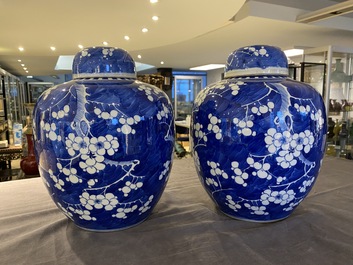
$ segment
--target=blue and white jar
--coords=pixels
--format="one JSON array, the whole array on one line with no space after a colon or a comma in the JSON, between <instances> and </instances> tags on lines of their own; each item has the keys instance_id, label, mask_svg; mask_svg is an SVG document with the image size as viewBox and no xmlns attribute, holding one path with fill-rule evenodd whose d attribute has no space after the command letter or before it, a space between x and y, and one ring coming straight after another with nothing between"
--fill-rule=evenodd
<instances>
[{"instance_id":1,"label":"blue and white jar","mask_svg":"<svg viewBox=\"0 0 353 265\"><path fill-rule=\"evenodd\" d=\"M191 127L192 141L192 150L198 174L204 188L222 212L231 217L238 219L262 222L276 221L288 217L292 212L307 195L315 183L324 154L327 128L325 107L321 95L309 85L289 79L287 58L281 50L273 46L255 45L238 49L228 56L224 80L210 85L199 93L193 107Z\"/></svg>"},{"instance_id":2,"label":"blue and white jar","mask_svg":"<svg viewBox=\"0 0 353 265\"><path fill-rule=\"evenodd\" d=\"M73 64L73 80L49 89L40 96L34 110L34 128L35 150L40 173L54 202L76 225L87 230L102 231L119 230L139 224L148 217L161 196L166 185L172 164L174 141L174 123L172 106L166 94L156 87L136 80L135 63L129 54L123 49L104 47L85 48L75 56Z\"/></svg>"}]
</instances>

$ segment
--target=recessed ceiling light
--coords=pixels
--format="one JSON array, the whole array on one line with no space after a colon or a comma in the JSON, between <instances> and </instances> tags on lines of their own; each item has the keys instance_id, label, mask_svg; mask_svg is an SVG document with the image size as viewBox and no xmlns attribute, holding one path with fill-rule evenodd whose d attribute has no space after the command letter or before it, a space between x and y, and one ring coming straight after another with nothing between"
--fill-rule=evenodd
<instances>
[{"instance_id":1,"label":"recessed ceiling light","mask_svg":"<svg viewBox=\"0 0 353 265\"><path fill-rule=\"evenodd\" d=\"M18 62L22 62L19 58Z\"/></svg>"},{"instance_id":2,"label":"recessed ceiling light","mask_svg":"<svg viewBox=\"0 0 353 265\"><path fill-rule=\"evenodd\" d=\"M25 72L28 73L30 72L26 70Z\"/></svg>"},{"instance_id":3,"label":"recessed ceiling light","mask_svg":"<svg viewBox=\"0 0 353 265\"><path fill-rule=\"evenodd\" d=\"M148 32L148 29L146 28L142 28L142 32L144 33Z\"/></svg>"},{"instance_id":4,"label":"recessed ceiling light","mask_svg":"<svg viewBox=\"0 0 353 265\"><path fill-rule=\"evenodd\" d=\"M24 48L22 47L17 48L20 50L18 51L22 51L20 52L24 51Z\"/></svg>"},{"instance_id":5,"label":"recessed ceiling light","mask_svg":"<svg viewBox=\"0 0 353 265\"><path fill-rule=\"evenodd\" d=\"M159 63L163 65L164 63L164 61L162 61Z\"/></svg>"},{"instance_id":6,"label":"recessed ceiling light","mask_svg":"<svg viewBox=\"0 0 353 265\"><path fill-rule=\"evenodd\" d=\"M137 55L137 56L140 60L142 57L141 55Z\"/></svg>"},{"instance_id":7,"label":"recessed ceiling light","mask_svg":"<svg viewBox=\"0 0 353 265\"><path fill-rule=\"evenodd\" d=\"M106 46L108 45L108 42L104 41L101 43Z\"/></svg>"},{"instance_id":8,"label":"recessed ceiling light","mask_svg":"<svg viewBox=\"0 0 353 265\"><path fill-rule=\"evenodd\" d=\"M27 68L25 67L22 69L27 70Z\"/></svg>"},{"instance_id":9,"label":"recessed ceiling light","mask_svg":"<svg viewBox=\"0 0 353 265\"><path fill-rule=\"evenodd\" d=\"M26 64L21 64L22 67L26 66L24 65Z\"/></svg>"},{"instance_id":10,"label":"recessed ceiling light","mask_svg":"<svg viewBox=\"0 0 353 265\"><path fill-rule=\"evenodd\" d=\"M157 21L159 20L159 17L158 16L154 16L153 15L152 20Z\"/></svg>"},{"instance_id":11,"label":"recessed ceiling light","mask_svg":"<svg viewBox=\"0 0 353 265\"><path fill-rule=\"evenodd\" d=\"M158 2L158 0L150 0L150 3L154 4Z\"/></svg>"},{"instance_id":12,"label":"recessed ceiling light","mask_svg":"<svg viewBox=\"0 0 353 265\"><path fill-rule=\"evenodd\" d=\"M56 49L56 47L52 46L49 48L53 51L57 50Z\"/></svg>"},{"instance_id":13,"label":"recessed ceiling light","mask_svg":"<svg viewBox=\"0 0 353 265\"><path fill-rule=\"evenodd\" d=\"M85 47L82 45L78 45L78 48L83 49Z\"/></svg>"},{"instance_id":14,"label":"recessed ceiling light","mask_svg":"<svg viewBox=\"0 0 353 265\"><path fill-rule=\"evenodd\" d=\"M125 40L129 40L131 38L129 36L125 35L124 38Z\"/></svg>"}]
</instances>

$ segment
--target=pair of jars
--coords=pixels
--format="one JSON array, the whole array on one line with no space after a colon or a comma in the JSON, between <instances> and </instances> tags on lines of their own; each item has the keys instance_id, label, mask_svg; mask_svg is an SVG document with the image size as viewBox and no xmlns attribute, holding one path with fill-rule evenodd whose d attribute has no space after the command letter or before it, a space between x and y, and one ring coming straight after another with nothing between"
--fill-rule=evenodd
<instances>
[{"instance_id":1,"label":"pair of jars","mask_svg":"<svg viewBox=\"0 0 353 265\"><path fill-rule=\"evenodd\" d=\"M134 61L128 53L122 49L105 47L85 48L75 56L73 64L73 80L46 90L39 99L34 111L34 129L35 151L40 173L53 200L66 216L81 228L96 231L107 231L123 229L139 224L148 217L164 191L172 165L174 145L174 119L172 106L166 94L155 86L137 81ZM224 80L209 86L200 92L194 104L190 129L193 158L202 184L221 211L234 218L264 222L276 221L287 217L309 192L317 177L323 156L326 131L325 107L320 95L312 87L288 79L287 61L282 51L272 46L250 46L237 50L229 56Z\"/></svg>"}]
</instances>

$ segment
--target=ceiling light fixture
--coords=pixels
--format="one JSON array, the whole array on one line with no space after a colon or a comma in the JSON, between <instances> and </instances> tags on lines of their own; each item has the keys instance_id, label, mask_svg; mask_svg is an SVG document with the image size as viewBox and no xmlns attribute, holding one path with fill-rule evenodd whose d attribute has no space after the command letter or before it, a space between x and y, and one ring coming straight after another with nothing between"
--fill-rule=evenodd
<instances>
[{"instance_id":1,"label":"ceiling light fixture","mask_svg":"<svg viewBox=\"0 0 353 265\"><path fill-rule=\"evenodd\" d=\"M57 62L54 69L57 70L72 70L72 65L74 57L74 55L60 55L58 58Z\"/></svg>"},{"instance_id":2,"label":"ceiling light fixture","mask_svg":"<svg viewBox=\"0 0 353 265\"><path fill-rule=\"evenodd\" d=\"M139 62L135 62L136 68L136 72L138 72L153 68L155 67L152 65L141 63Z\"/></svg>"},{"instance_id":3,"label":"ceiling light fixture","mask_svg":"<svg viewBox=\"0 0 353 265\"><path fill-rule=\"evenodd\" d=\"M104 41L101 43L106 46L108 45L108 42Z\"/></svg>"},{"instance_id":4,"label":"ceiling light fixture","mask_svg":"<svg viewBox=\"0 0 353 265\"><path fill-rule=\"evenodd\" d=\"M344 1L344 2L337 4L311 12L310 12L300 15L297 16L296 22L307 23L316 22L325 19L334 17L353 12L353 1Z\"/></svg>"},{"instance_id":5,"label":"ceiling light fixture","mask_svg":"<svg viewBox=\"0 0 353 265\"><path fill-rule=\"evenodd\" d=\"M141 59L143 57L141 55L137 55L137 58Z\"/></svg>"},{"instance_id":6,"label":"ceiling light fixture","mask_svg":"<svg viewBox=\"0 0 353 265\"><path fill-rule=\"evenodd\" d=\"M164 63L164 61L162 61L159 63L163 65Z\"/></svg>"},{"instance_id":7,"label":"ceiling light fixture","mask_svg":"<svg viewBox=\"0 0 353 265\"><path fill-rule=\"evenodd\" d=\"M22 62L23 61L19 59L18 62Z\"/></svg>"},{"instance_id":8,"label":"ceiling light fixture","mask_svg":"<svg viewBox=\"0 0 353 265\"><path fill-rule=\"evenodd\" d=\"M190 68L190 70L201 71L205 71L217 69L222 68L226 67L225 66L224 64L206 64L208 65L204 65Z\"/></svg>"},{"instance_id":9,"label":"ceiling light fixture","mask_svg":"<svg viewBox=\"0 0 353 265\"><path fill-rule=\"evenodd\" d=\"M159 1L157 0L150 0L150 3L153 4L157 3Z\"/></svg>"},{"instance_id":10,"label":"ceiling light fixture","mask_svg":"<svg viewBox=\"0 0 353 265\"><path fill-rule=\"evenodd\" d=\"M22 47L17 48L20 50L18 51L22 51L20 52L24 51L24 48Z\"/></svg>"},{"instance_id":11,"label":"ceiling light fixture","mask_svg":"<svg viewBox=\"0 0 353 265\"><path fill-rule=\"evenodd\" d=\"M292 57L296 56L303 55L304 51L303 49L287 49L289 50L285 50L283 51L287 57Z\"/></svg>"},{"instance_id":12,"label":"ceiling light fixture","mask_svg":"<svg viewBox=\"0 0 353 265\"><path fill-rule=\"evenodd\" d=\"M56 47L52 46L49 48L53 51L57 50L56 49Z\"/></svg>"},{"instance_id":13,"label":"ceiling light fixture","mask_svg":"<svg viewBox=\"0 0 353 265\"><path fill-rule=\"evenodd\" d=\"M24 65L26 64L21 64L22 67L26 66Z\"/></svg>"},{"instance_id":14,"label":"ceiling light fixture","mask_svg":"<svg viewBox=\"0 0 353 265\"><path fill-rule=\"evenodd\" d=\"M148 29L146 28L142 28L142 32L145 33L149 32L148 31Z\"/></svg>"},{"instance_id":15,"label":"ceiling light fixture","mask_svg":"<svg viewBox=\"0 0 353 265\"><path fill-rule=\"evenodd\" d=\"M130 37L126 35L124 37L125 40L130 40Z\"/></svg>"},{"instance_id":16,"label":"ceiling light fixture","mask_svg":"<svg viewBox=\"0 0 353 265\"><path fill-rule=\"evenodd\" d=\"M159 20L159 17L158 16L154 16L153 15L152 20L157 21Z\"/></svg>"},{"instance_id":17,"label":"ceiling light fixture","mask_svg":"<svg viewBox=\"0 0 353 265\"><path fill-rule=\"evenodd\" d=\"M79 50L80 49L83 49L84 47L84 46L80 44L81 45L78 45Z\"/></svg>"}]
</instances>

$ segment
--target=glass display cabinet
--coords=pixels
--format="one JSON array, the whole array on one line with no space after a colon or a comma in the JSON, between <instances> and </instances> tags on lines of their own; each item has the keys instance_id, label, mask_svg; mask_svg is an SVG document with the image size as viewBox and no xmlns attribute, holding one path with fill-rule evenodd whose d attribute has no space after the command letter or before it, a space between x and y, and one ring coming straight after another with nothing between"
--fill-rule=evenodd
<instances>
[{"instance_id":1,"label":"glass display cabinet","mask_svg":"<svg viewBox=\"0 0 353 265\"><path fill-rule=\"evenodd\" d=\"M27 98L26 102L31 103L36 103L37 100L40 95L46 90L54 86L54 83L50 82L28 82L26 83L27 91Z\"/></svg>"},{"instance_id":2,"label":"glass display cabinet","mask_svg":"<svg viewBox=\"0 0 353 265\"><path fill-rule=\"evenodd\" d=\"M12 142L12 134L13 124L17 123L22 124L25 122L25 118L24 97L24 84L20 80L20 79L14 76L2 69L0 69L0 74L1 82L0 89L1 87L0 106L0 127L1 132L6 132L6 136L5 139L9 141L10 145ZM0 135L0 139L4 138L4 135Z\"/></svg>"},{"instance_id":3,"label":"glass display cabinet","mask_svg":"<svg viewBox=\"0 0 353 265\"><path fill-rule=\"evenodd\" d=\"M353 155L352 151L353 141L353 81L353 48L349 48L334 46L327 46L304 50L304 62L325 64L326 66L321 75L321 78L324 85L322 91L319 90L323 96L327 110L328 122L327 149L327 154L335 156L345 157L351 160ZM321 74L317 74L318 78Z\"/></svg>"},{"instance_id":4,"label":"glass display cabinet","mask_svg":"<svg viewBox=\"0 0 353 265\"><path fill-rule=\"evenodd\" d=\"M11 161L22 157L22 146L14 146L13 135L13 125L17 123L22 123L24 115L23 116L24 110L23 99L24 91L23 84L20 79L12 75L6 71L0 68L0 181L11 179L13 175L15 175L19 172L15 170L11 171Z\"/></svg>"},{"instance_id":5,"label":"glass display cabinet","mask_svg":"<svg viewBox=\"0 0 353 265\"><path fill-rule=\"evenodd\" d=\"M7 83L5 83L6 99L8 112L8 119L10 128L12 128L12 124L17 123L23 124L25 121L25 108L23 104L25 101L24 88L24 84L20 80L20 79L14 76L8 74L7 79Z\"/></svg>"},{"instance_id":6,"label":"glass display cabinet","mask_svg":"<svg viewBox=\"0 0 353 265\"><path fill-rule=\"evenodd\" d=\"M326 68L326 64L324 63L312 62L301 62L301 63L289 65L289 76L293 79L303 82L307 83L313 87L322 95L325 93L325 82Z\"/></svg>"},{"instance_id":7,"label":"glass display cabinet","mask_svg":"<svg viewBox=\"0 0 353 265\"><path fill-rule=\"evenodd\" d=\"M9 138L8 126L7 117L6 99L5 88L5 75L0 73L0 118L0 140L8 140Z\"/></svg>"}]
</instances>

